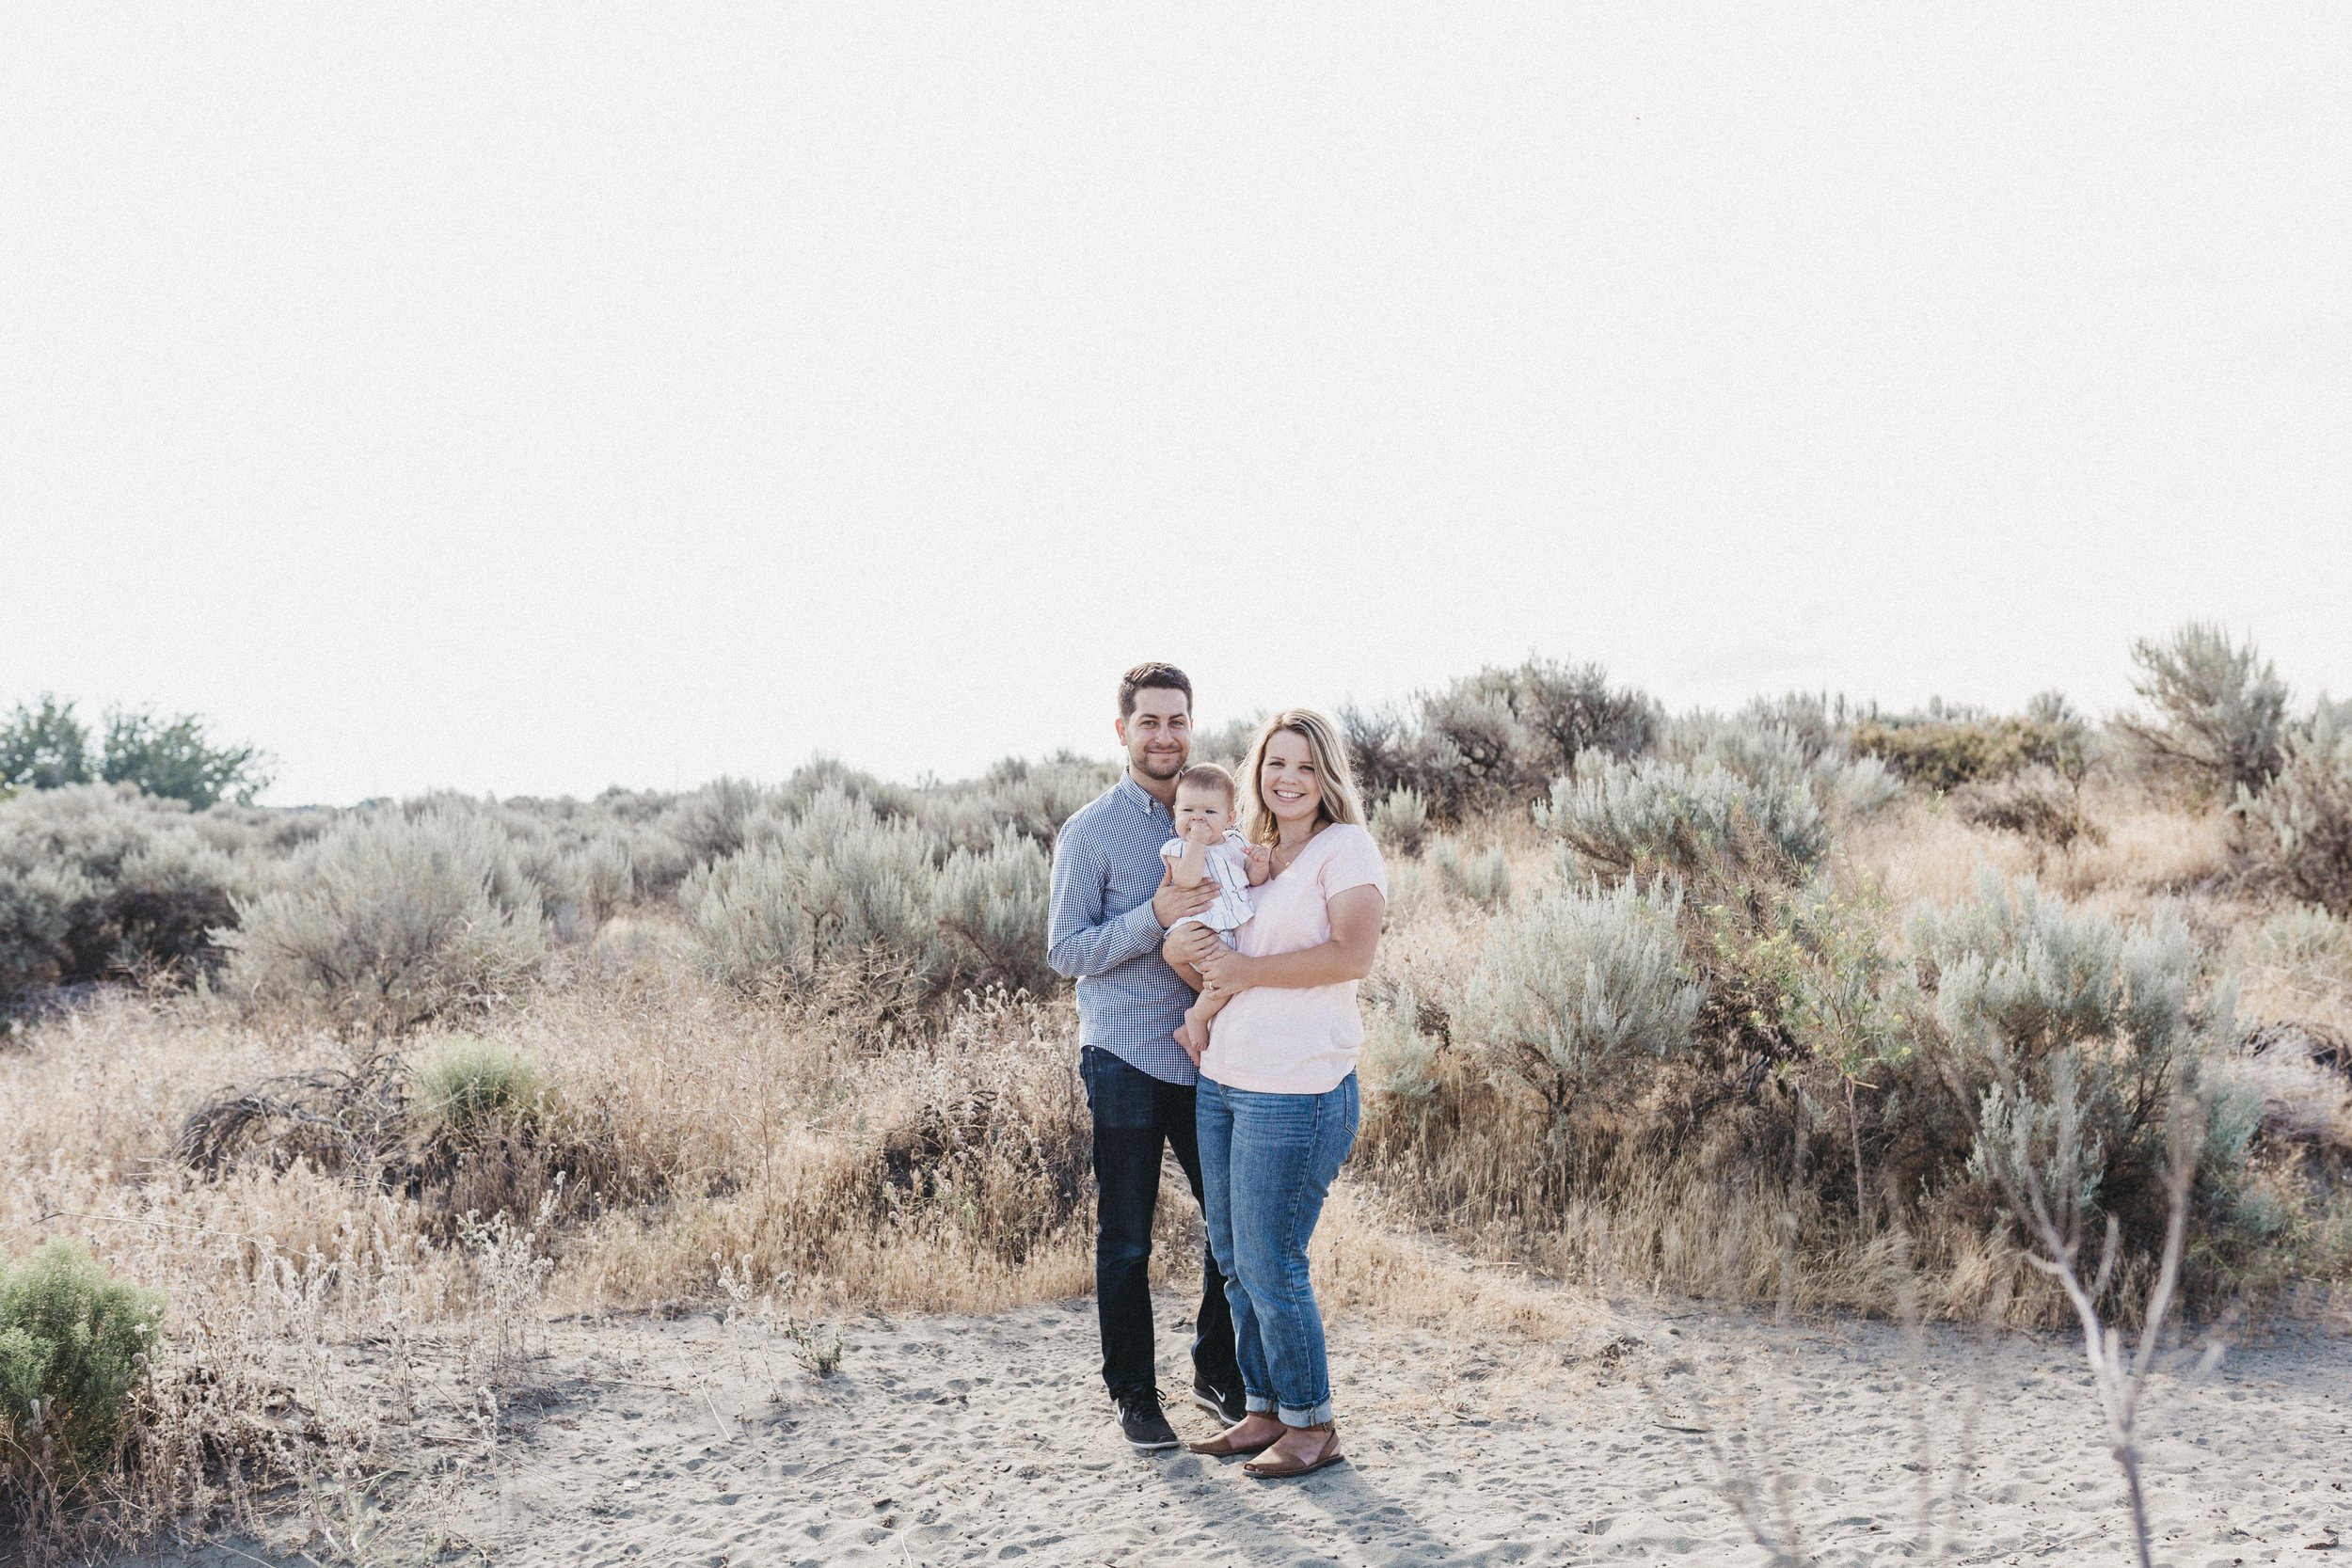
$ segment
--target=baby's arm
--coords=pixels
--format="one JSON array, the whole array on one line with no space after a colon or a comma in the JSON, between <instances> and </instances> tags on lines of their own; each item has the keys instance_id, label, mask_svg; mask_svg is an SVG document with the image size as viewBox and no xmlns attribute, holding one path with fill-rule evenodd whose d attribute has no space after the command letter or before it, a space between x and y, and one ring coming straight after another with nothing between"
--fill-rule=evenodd
<instances>
[{"instance_id":1,"label":"baby's arm","mask_svg":"<svg viewBox=\"0 0 2352 1568\"><path fill-rule=\"evenodd\" d=\"M1253 843L1241 846L1239 851L1244 861L1246 877L1248 884L1253 887L1263 885L1271 877L1270 847Z\"/></svg>"},{"instance_id":2,"label":"baby's arm","mask_svg":"<svg viewBox=\"0 0 2352 1568\"><path fill-rule=\"evenodd\" d=\"M1188 889L1198 886L1208 874L1206 846L1187 837L1180 854L1169 857L1171 879L1178 885Z\"/></svg>"}]
</instances>

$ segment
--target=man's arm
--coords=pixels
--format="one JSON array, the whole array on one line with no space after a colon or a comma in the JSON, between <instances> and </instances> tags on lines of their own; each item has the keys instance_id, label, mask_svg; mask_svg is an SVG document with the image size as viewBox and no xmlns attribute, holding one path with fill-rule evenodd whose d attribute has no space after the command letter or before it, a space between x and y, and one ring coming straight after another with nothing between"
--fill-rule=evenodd
<instances>
[{"instance_id":1,"label":"man's arm","mask_svg":"<svg viewBox=\"0 0 2352 1568\"><path fill-rule=\"evenodd\" d=\"M1153 898L1120 915L1106 918L1103 911L1108 872L1099 847L1067 832L1057 837L1052 867L1048 934L1048 964L1066 978L1101 974L1157 947L1169 923L1205 909L1217 895L1213 879L1191 890L1180 889L1166 880Z\"/></svg>"}]
</instances>

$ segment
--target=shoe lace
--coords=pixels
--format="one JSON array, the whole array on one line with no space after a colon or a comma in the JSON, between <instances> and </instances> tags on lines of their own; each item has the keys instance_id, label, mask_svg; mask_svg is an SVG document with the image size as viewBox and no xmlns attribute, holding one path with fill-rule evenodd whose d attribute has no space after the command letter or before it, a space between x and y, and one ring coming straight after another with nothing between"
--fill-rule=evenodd
<instances>
[{"instance_id":1,"label":"shoe lace","mask_svg":"<svg viewBox=\"0 0 2352 1568\"><path fill-rule=\"evenodd\" d=\"M1132 1417L1142 1414L1160 1414L1167 1402L1164 1391L1155 1387L1138 1391L1119 1397L1117 1403L1122 1417Z\"/></svg>"}]
</instances>

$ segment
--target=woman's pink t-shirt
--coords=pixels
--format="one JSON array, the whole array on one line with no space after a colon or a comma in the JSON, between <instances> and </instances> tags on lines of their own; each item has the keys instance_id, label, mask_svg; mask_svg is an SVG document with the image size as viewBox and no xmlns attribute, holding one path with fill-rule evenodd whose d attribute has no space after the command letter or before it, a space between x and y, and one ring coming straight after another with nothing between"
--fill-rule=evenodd
<instances>
[{"instance_id":1,"label":"woman's pink t-shirt","mask_svg":"<svg viewBox=\"0 0 2352 1568\"><path fill-rule=\"evenodd\" d=\"M1364 1035L1354 980L1314 988L1251 988L1234 996L1212 1022L1210 1043L1200 1064L1201 1074L1227 1087L1268 1093L1323 1094L1338 1086L1355 1068ZM1289 953L1319 946L1330 939L1328 900L1340 893L1368 884L1388 895L1384 862L1370 833L1362 826L1333 823L1314 835L1289 867L1252 892L1253 916L1233 932L1237 951L1250 958Z\"/></svg>"}]
</instances>

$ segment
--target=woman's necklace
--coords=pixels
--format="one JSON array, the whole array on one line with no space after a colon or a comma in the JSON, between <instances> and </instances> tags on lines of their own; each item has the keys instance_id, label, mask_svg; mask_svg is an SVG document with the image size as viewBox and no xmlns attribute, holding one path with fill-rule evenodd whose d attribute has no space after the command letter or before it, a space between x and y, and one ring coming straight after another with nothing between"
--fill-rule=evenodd
<instances>
[{"instance_id":1,"label":"woman's necklace","mask_svg":"<svg viewBox=\"0 0 2352 1568\"><path fill-rule=\"evenodd\" d=\"M1275 874L1280 874L1290 866L1311 840L1315 833L1320 832L1324 824L1318 822L1306 837L1298 841L1295 847L1278 845L1270 851L1269 858Z\"/></svg>"}]
</instances>

